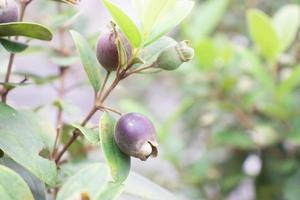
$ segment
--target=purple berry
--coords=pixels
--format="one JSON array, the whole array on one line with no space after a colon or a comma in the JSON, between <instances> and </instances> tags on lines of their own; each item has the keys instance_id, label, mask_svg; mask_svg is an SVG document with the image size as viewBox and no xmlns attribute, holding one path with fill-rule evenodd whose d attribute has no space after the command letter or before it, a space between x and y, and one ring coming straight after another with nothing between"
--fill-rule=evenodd
<instances>
[{"instance_id":1,"label":"purple berry","mask_svg":"<svg viewBox=\"0 0 300 200\"><path fill-rule=\"evenodd\" d=\"M0 23L5 23L14 22L18 21L19 15L19 9L16 2L13 0L0 0Z\"/></svg>"},{"instance_id":2,"label":"purple berry","mask_svg":"<svg viewBox=\"0 0 300 200\"><path fill-rule=\"evenodd\" d=\"M156 131L154 126L150 120L146 117L140 114L136 113L129 113L122 116L118 121L116 126L115 135L115 140L121 151L128 155L138 158L144 161L150 156L156 157L158 153L157 147L158 145L156 139Z\"/></svg>"},{"instance_id":3,"label":"purple berry","mask_svg":"<svg viewBox=\"0 0 300 200\"><path fill-rule=\"evenodd\" d=\"M116 43L116 37L114 31L110 31L102 34L99 39L97 43L97 58L100 64L108 71L114 71L118 68L119 62L118 51ZM128 60L129 58L130 60L132 53L132 49L130 44L123 34L119 33L121 39L124 44L126 51Z\"/></svg>"}]
</instances>

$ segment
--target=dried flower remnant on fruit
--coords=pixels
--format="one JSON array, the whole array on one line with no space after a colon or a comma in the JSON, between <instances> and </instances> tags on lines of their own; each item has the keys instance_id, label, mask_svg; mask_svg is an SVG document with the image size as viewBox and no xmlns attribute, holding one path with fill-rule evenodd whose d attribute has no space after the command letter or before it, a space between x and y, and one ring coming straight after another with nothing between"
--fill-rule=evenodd
<instances>
[{"instance_id":1,"label":"dried flower remnant on fruit","mask_svg":"<svg viewBox=\"0 0 300 200\"><path fill-rule=\"evenodd\" d=\"M0 23L7 23L14 22L18 21L19 15L19 9L17 3L16 4L15 0L0 0Z\"/></svg>"},{"instance_id":2,"label":"dried flower remnant on fruit","mask_svg":"<svg viewBox=\"0 0 300 200\"><path fill-rule=\"evenodd\" d=\"M109 31L104 33L100 35L100 36L97 43L97 53L96 51L97 58L100 64L108 71L114 71L118 68L119 64L119 57L118 48L116 42L116 36L115 31L111 30ZM126 53L128 60L131 58L132 54L132 48L129 42L124 35L120 32L118 32L118 34L125 48Z\"/></svg>"},{"instance_id":3,"label":"dried flower remnant on fruit","mask_svg":"<svg viewBox=\"0 0 300 200\"><path fill-rule=\"evenodd\" d=\"M158 145L156 138L156 131L154 126L152 122L148 118L143 115L136 113L129 113L122 116L118 121L116 126L115 135L115 140L121 151L128 155L138 158L144 161L150 156L156 157L158 153L157 149Z\"/></svg>"},{"instance_id":4,"label":"dried flower remnant on fruit","mask_svg":"<svg viewBox=\"0 0 300 200\"><path fill-rule=\"evenodd\" d=\"M160 53L156 61L156 67L166 70L174 70L178 68L184 63L190 61L194 56L194 50L191 46L190 48L188 41L183 41L176 44L177 45L168 48Z\"/></svg>"}]
</instances>

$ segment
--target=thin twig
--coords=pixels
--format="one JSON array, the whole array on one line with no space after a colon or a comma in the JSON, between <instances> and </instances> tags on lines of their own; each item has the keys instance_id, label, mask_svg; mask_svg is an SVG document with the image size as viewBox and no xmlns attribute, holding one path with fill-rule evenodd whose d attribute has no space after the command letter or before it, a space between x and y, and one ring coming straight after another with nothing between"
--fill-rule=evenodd
<instances>
[{"instance_id":1,"label":"thin twig","mask_svg":"<svg viewBox=\"0 0 300 200\"><path fill-rule=\"evenodd\" d=\"M56 134L55 141L52 152L52 158L54 158L57 151L57 147L59 143L61 131L62 131L63 119L63 108L59 107L57 112L56 123L56 130L57 130ZM58 91L58 98L61 100L63 100L65 93L65 80L66 72L67 68L61 67L59 70L60 81L60 85Z\"/></svg>"},{"instance_id":2,"label":"thin twig","mask_svg":"<svg viewBox=\"0 0 300 200\"><path fill-rule=\"evenodd\" d=\"M147 65L143 67L138 68L134 70L130 71L129 72L125 74L123 78L126 78L131 75L134 74L144 71L149 69L154 68L155 64L156 63L152 63L152 64Z\"/></svg>"},{"instance_id":3,"label":"thin twig","mask_svg":"<svg viewBox=\"0 0 300 200\"><path fill-rule=\"evenodd\" d=\"M7 71L5 77L5 83L9 83L10 78L12 71L13 64L15 59L15 54L13 53L11 53L9 59L8 65L7 67ZM22 0L21 3L21 8L19 21L22 22L24 18L26 9L29 4L33 0ZM2 102L6 103L7 97L10 90L8 90L5 88L4 87L2 93L1 91L1 96ZM18 41L18 36L16 36L15 39L15 41Z\"/></svg>"},{"instance_id":4,"label":"thin twig","mask_svg":"<svg viewBox=\"0 0 300 200\"><path fill-rule=\"evenodd\" d=\"M107 71L106 76L103 83L98 96L98 99L101 99L102 96L106 85L108 81L109 77L111 73L110 71Z\"/></svg>"},{"instance_id":5,"label":"thin twig","mask_svg":"<svg viewBox=\"0 0 300 200\"><path fill-rule=\"evenodd\" d=\"M69 141L67 142L63 148L57 155L55 161L57 163L59 163L60 160L64 154L67 150L72 144L81 134L79 130L75 129L73 132L73 134ZM98 110L96 107L93 107L91 111L88 114L83 121L82 120L81 126L85 126L86 124Z\"/></svg>"},{"instance_id":6,"label":"thin twig","mask_svg":"<svg viewBox=\"0 0 300 200\"><path fill-rule=\"evenodd\" d=\"M113 108L106 106L99 106L98 108L102 110L105 110L113 112L121 116L123 115L123 113Z\"/></svg>"}]
</instances>

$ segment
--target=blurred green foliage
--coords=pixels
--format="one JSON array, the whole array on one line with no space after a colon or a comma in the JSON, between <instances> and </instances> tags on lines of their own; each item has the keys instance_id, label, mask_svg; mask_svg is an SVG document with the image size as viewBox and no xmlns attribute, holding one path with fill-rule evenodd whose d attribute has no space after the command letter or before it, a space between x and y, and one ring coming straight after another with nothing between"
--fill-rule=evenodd
<instances>
[{"instance_id":1,"label":"blurred green foliage","mask_svg":"<svg viewBox=\"0 0 300 200\"><path fill-rule=\"evenodd\" d=\"M182 105L178 105L176 117L172 119L172 125L166 125L161 129L164 140L165 156L174 164L181 175L183 189L188 196L193 199L224 199L293 200L299 199L299 163L300 109L299 105L300 85L300 49L299 42L300 8L299 1L250 1L207 0L199 2L192 15L183 26L178 37L189 38L196 49L196 57L194 62L183 67L175 76L178 83L175 88L181 93ZM180 123L179 135L174 139L172 126ZM240 193L242 188L246 189L246 193ZM186 100L191 102L186 106Z\"/></svg>"}]
</instances>

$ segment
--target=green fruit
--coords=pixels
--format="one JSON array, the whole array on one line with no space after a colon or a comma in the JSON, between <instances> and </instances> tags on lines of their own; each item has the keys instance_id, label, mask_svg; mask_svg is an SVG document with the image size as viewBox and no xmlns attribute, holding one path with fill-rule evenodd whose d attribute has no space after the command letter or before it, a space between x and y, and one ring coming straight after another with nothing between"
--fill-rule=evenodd
<instances>
[{"instance_id":1,"label":"green fruit","mask_svg":"<svg viewBox=\"0 0 300 200\"><path fill-rule=\"evenodd\" d=\"M174 70L178 68L185 62L187 62L191 60L194 56L194 49L188 46L188 42L187 41L183 41L176 44L177 45L168 48L160 53L156 61L156 67L166 70Z\"/></svg>"}]
</instances>

